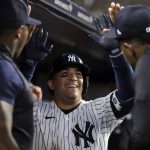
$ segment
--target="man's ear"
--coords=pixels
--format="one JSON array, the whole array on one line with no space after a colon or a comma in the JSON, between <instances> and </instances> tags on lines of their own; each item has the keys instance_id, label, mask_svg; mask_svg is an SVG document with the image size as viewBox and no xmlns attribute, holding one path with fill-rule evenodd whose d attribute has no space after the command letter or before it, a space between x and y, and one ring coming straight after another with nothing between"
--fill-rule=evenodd
<instances>
[{"instance_id":1,"label":"man's ear","mask_svg":"<svg viewBox=\"0 0 150 150\"><path fill-rule=\"evenodd\" d=\"M122 49L128 60L130 64L134 66L136 62L136 56L135 49L134 45L130 42L124 42L122 45Z\"/></svg>"},{"instance_id":2,"label":"man's ear","mask_svg":"<svg viewBox=\"0 0 150 150\"><path fill-rule=\"evenodd\" d=\"M23 25L19 27L15 30L15 35L17 39L20 39L22 36L22 32L24 32L24 26Z\"/></svg>"},{"instance_id":3,"label":"man's ear","mask_svg":"<svg viewBox=\"0 0 150 150\"><path fill-rule=\"evenodd\" d=\"M130 51L132 50L132 44L127 42L124 42L123 45L125 50Z\"/></svg>"},{"instance_id":4,"label":"man's ear","mask_svg":"<svg viewBox=\"0 0 150 150\"><path fill-rule=\"evenodd\" d=\"M48 80L48 82L47 83L50 90L54 90L53 80Z\"/></svg>"},{"instance_id":5,"label":"man's ear","mask_svg":"<svg viewBox=\"0 0 150 150\"><path fill-rule=\"evenodd\" d=\"M128 42L124 42L123 45L123 49L126 54L131 57L134 57L134 49L132 44Z\"/></svg>"},{"instance_id":6,"label":"man's ear","mask_svg":"<svg viewBox=\"0 0 150 150\"><path fill-rule=\"evenodd\" d=\"M23 26L22 26L18 28L17 28L15 32L16 38L20 39L21 36L23 31Z\"/></svg>"}]
</instances>

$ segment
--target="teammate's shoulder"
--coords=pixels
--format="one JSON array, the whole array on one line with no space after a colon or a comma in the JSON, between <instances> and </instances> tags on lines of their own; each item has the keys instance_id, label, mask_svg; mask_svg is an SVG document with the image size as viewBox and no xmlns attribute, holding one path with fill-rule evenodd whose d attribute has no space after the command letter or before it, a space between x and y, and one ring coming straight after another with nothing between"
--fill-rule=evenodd
<instances>
[{"instance_id":1,"label":"teammate's shoulder","mask_svg":"<svg viewBox=\"0 0 150 150\"><path fill-rule=\"evenodd\" d=\"M6 60L2 59L0 59L0 70L5 70L3 71L13 68L12 63Z\"/></svg>"},{"instance_id":2,"label":"teammate's shoulder","mask_svg":"<svg viewBox=\"0 0 150 150\"><path fill-rule=\"evenodd\" d=\"M6 60L0 59L0 69L1 77L1 81L3 81L3 83L7 82L8 84L13 83L13 84L16 83L16 85L22 83L20 79L20 77L17 72L13 65L12 64L12 63Z\"/></svg>"},{"instance_id":3,"label":"teammate's shoulder","mask_svg":"<svg viewBox=\"0 0 150 150\"><path fill-rule=\"evenodd\" d=\"M110 98L115 92L116 91L112 91L112 92L107 94L107 95L100 97L98 97L91 101L99 101L103 100L110 99Z\"/></svg>"},{"instance_id":4,"label":"teammate's shoulder","mask_svg":"<svg viewBox=\"0 0 150 150\"><path fill-rule=\"evenodd\" d=\"M116 91L114 91L110 93L105 96L96 98L92 100L89 101L89 104L90 102L93 107L96 106L96 107L100 105L102 106L103 105L108 105L106 104L111 102L110 101L115 92Z\"/></svg>"}]
</instances>

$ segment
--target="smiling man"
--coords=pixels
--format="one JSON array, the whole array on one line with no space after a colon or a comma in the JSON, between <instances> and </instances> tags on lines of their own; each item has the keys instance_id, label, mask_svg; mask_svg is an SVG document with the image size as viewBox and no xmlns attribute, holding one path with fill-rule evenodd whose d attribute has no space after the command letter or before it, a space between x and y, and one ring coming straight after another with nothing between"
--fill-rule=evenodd
<instances>
[{"instance_id":1,"label":"smiling man","mask_svg":"<svg viewBox=\"0 0 150 150\"><path fill-rule=\"evenodd\" d=\"M54 60L51 67L48 81L48 85L50 92L54 100L35 102L34 113L35 132L34 139L34 150L40 149L41 150L77 150L89 149L96 150L106 150L110 133L119 122L120 118L130 111L132 100L133 93L132 88L132 71L128 64L121 53L117 58L112 58L120 61L121 67L117 68L114 67L115 73L116 75L121 72L124 74L122 79L120 79L122 85L124 80L127 84L128 88L123 88L117 84L118 90L114 91L106 96L107 97L98 98L94 100L87 101L83 100L84 97L87 91L89 79L89 74L90 72L88 66L82 61L80 57L75 54L71 53L67 53L61 55ZM120 93L121 88L123 90L120 98L117 94L118 91ZM124 104L120 104L122 100Z\"/></svg>"},{"instance_id":2,"label":"smiling man","mask_svg":"<svg viewBox=\"0 0 150 150\"><path fill-rule=\"evenodd\" d=\"M33 32L34 28L29 30L29 26L33 26L41 24L41 21L31 18L28 14L28 9L26 5L23 0L1 0L0 9L0 16L1 20L0 27L0 72L1 76L0 85L0 150L32 150L33 132L33 103L34 99L33 97L27 81L16 65L14 60L19 57L25 45L29 40Z\"/></svg>"}]
</instances>

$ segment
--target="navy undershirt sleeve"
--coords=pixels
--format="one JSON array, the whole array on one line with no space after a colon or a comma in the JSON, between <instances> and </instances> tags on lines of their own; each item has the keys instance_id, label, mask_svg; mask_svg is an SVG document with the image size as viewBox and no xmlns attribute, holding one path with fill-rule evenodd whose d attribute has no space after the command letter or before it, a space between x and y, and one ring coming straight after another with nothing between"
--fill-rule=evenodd
<instances>
[{"instance_id":1,"label":"navy undershirt sleeve","mask_svg":"<svg viewBox=\"0 0 150 150\"><path fill-rule=\"evenodd\" d=\"M111 61L115 76L117 88L118 90L116 92L116 96L121 100L125 100L130 98L133 97L133 83L134 79L133 70L129 63L128 64L126 57L125 59L124 55L120 55L119 57L115 58L111 58Z\"/></svg>"},{"instance_id":2,"label":"navy undershirt sleeve","mask_svg":"<svg viewBox=\"0 0 150 150\"><path fill-rule=\"evenodd\" d=\"M22 63L19 68L21 71L23 75L24 75L28 82L30 82L33 76L35 69L37 65L37 63L35 63L31 64L26 62L22 62Z\"/></svg>"},{"instance_id":3,"label":"navy undershirt sleeve","mask_svg":"<svg viewBox=\"0 0 150 150\"><path fill-rule=\"evenodd\" d=\"M129 64L126 59L123 55L121 55L116 58L111 58L111 61L115 76L116 81L117 91L115 93L117 100L117 104L114 96L111 97L111 103L112 109L116 118L120 118L124 116L130 112L133 106L133 100L134 92L133 83L134 77L132 68Z\"/></svg>"}]
</instances>

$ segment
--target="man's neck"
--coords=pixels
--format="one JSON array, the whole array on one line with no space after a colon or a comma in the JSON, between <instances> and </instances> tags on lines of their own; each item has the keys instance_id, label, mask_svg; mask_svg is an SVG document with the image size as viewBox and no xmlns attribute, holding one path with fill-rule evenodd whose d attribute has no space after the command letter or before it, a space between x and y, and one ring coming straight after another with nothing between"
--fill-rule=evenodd
<instances>
[{"instance_id":1,"label":"man's neck","mask_svg":"<svg viewBox=\"0 0 150 150\"><path fill-rule=\"evenodd\" d=\"M78 101L75 103L69 104L62 102L55 101L56 105L62 110L70 110L78 107L80 104L82 100L79 101Z\"/></svg>"}]
</instances>

